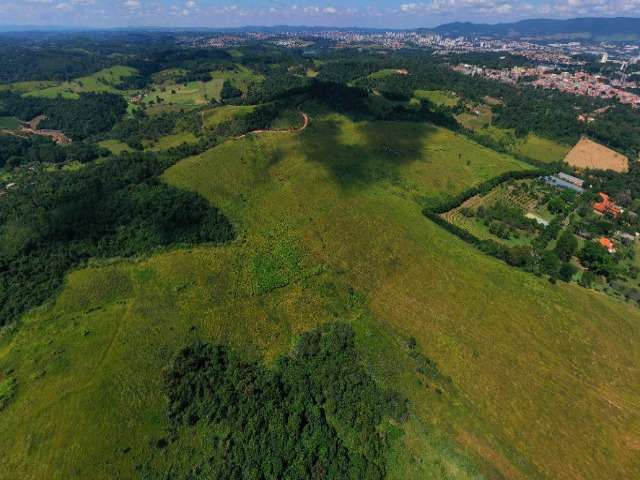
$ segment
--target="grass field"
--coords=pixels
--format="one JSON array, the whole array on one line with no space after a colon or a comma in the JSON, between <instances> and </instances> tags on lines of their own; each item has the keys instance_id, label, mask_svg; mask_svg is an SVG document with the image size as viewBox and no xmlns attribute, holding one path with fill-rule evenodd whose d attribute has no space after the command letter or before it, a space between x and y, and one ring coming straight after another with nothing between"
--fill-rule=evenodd
<instances>
[{"instance_id":1,"label":"grass field","mask_svg":"<svg viewBox=\"0 0 640 480\"><path fill-rule=\"evenodd\" d=\"M235 64L233 70L223 71L215 71L211 73L212 77L220 81L229 81L234 87L239 89L244 94L246 94L250 84L256 82L262 82L265 77L254 72L250 69L239 64Z\"/></svg>"},{"instance_id":2,"label":"grass field","mask_svg":"<svg viewBox=\"0 0 640 480\"><path fill-rule=\"evenodd\" d=\"M208 82L202 82L196 81L183 84L165 84L156 87L147 94L144 98L144 103L148 105L155 103L160 107L165 106L176 106L182 108L191 108L206 104L212 100L219 100L222 87L222 80L215 79ZM159 97L162 102L157 102Z\"/></svg>"},{"instance_id":3,"label":"grass field","mask_svg":"<svg viewBox=\"0 0 640 480\"><path fill-rule=\"evenodd\" d=\"M47 88L56 86L58 83L54 81L26 81L22 82L18 82L9 84L0 84L0 91L11 90L20 93L26 93L37 90L41 90Z\"/></svg>"},{"instance_id":4,"label":"grass field","mask_svg":"<svg viewBox=\"0 0 640 480\"><path fill-rule=\"evenodd\" d=\"M148 149L154 151L158 151L180 146L184 143L190 144L197 143L198 139L193 133L189 132L181 132L173 134L162 137L156 142L150 145L148 145Z\"/></svg>"},{"instance_id":5,"label":"grass field","mask_svg":"<svg viewBox=\"0 0 640 480\"><path fill-rule=\"evenodd\" d=\"M203 114L203 123L205 127L212 128L235 117L245 115L253 111L256 107L252 106L243 106L225 105L206 110Z\"/></svg>"},{"instance_id":6,"label":"grass field","mask_svg":"<svg viewBox=\"0 0 640 480\"><path fill-rule=\"evenodd\" d=\"M296 334L335 317L352 323L366 364L380 382L398 390L409 399L410 415L390 451L389 478L632 478L640 466L637 454L640 423L638 404L640 315L636 309L597 293L569 285L553 285L481 254L421 215L421 202L454 194L501 172L528 167L447 131L423 125L395 123L355 123L335 114L314 120L304 133L256 136L229 141L197 157L184 160L165 173L165 182L201 193L231 218L240 234L232 245L171 250L134 262L111 262L71 273L58 299L26 316L17 331L5 331L0 342L0 371L17 383L15 398L0 414L0 478L136 478L147 461L169 467L177 461L172 451L154 447L166 434L165 400L161 389L162 371L178 348L194 337L233 344L250 356L271 360L288 348ZM424 376L406 346L408 337L416 338L419 351L436 361L450 383ZM193 446L202 440L194 433Z\"/></svg>"},{"instance_id":7,"label":"grass field","mask_svg":"<svg viewBox=\"0 0 640 480\"><path fill-rule=\"evenodd\" d=\"M136 73L135 69L123 66L116 66L110 68L104 69L89 76L83 77L46 88L39 88L28 92L24 95L53 98L59 95L65 98L78 98L79 93L99 92L118 93L124 93L114 87L123 79Z\"/></svg>"},{"instance_id":8,"label":"grass field","mask_svg":"<svg viewBox=\"0 0 640 480\"><path fill-rule=\"evenodd\" d=\"M125 151L130 152L134 150L126 144L118 140L105 140L98 143L98 145L108 150L113 154L117 155Z\"/></svg>"},{"instance_id":9,"label":"grass field","mask_svg":"<svg viewBox=\"0 0 640 480\"><path fill-rule=\"evenodd\" d=\"M417 98L418 100L425 99L436 105L448 107L452 107L458 104L459 98L454 92L450 92L439 90L416 90L414 93L414 98Z\"/></svg>"},{"instance_id":10,"label":"grass field","mask_svg":"<svg viewBox=\"0 0 640 480\"><path fill-rule=\"evenodd\" d=\"M534 134L529 134L524 141L521 141L516 144L513 151L526 157L545 162L557 162L562 160L571 148L551 140L540 137Z\"/></svg>"},{"instance_id":11,"label":"grass field","mask_svg":"<svg viewBox=\"0 0 640 480\"><path fill-rule=\"evenodd\" d=\"M401 75L408 75L408 71L404 69L383 69L372 73L367 76L370 78L377 79L381 79L392 76Z\"/></svg>"},{"instance_id":12,"label":"grass field","mask_svg":"<svg viewBox=\"0 0 640 480\"><path fill-rule=\"evenodd\" d=\"M493 116L491 109L488 105L472 106L471 112L467 112L457 115L456 118L460 124L469 129L476 130L486 127L490 124Z\"/></svg>"},{"instance_id":13,"label":"grass field","mask_svg":"<svg viewBox=\"0 0 640 480\"><path fill-rule=\"evenodd\" d=\"M545 163L560 162L571 148L558 143L552 140L540 137L531 133L523 138L516 137L514 129L506 129L487 124L481 127L482 120L476 118L470 120L471 123L467 122L467 126L471 125L475 125L474 129L476 134L486 137L496 144L500 145L506 150L526 158Z\"/></svg>"},{"instance_id":14,"label":"grass field","mask_svg":"<svg viewBox=\"0 0 640 480\"><path fill-rule=\"evenodd\" d=\"M292 130L300 128L303 125L304 121L303 117L299 110L293 109L286 109L279 114L272 122L269 129L278 130Z\"/></svg>"}]
</instances>

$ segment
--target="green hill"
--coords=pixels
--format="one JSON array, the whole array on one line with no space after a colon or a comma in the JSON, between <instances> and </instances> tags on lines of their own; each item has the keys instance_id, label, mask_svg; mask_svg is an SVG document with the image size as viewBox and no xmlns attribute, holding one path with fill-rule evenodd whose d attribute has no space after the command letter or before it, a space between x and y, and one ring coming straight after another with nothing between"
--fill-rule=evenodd
<instances>
[{"instance_id":1,"label":"green hill","mask_svg":"<svg viewBox=\"0 0 640 480\"><path fill-rule=\"evenodd\" d=\"M42 88L35 83L33 89L28 91L25 95L30 96L53 98L60 95L65 98L78 98L78 93L95 92L122 93L115 88L125 78L135 75L138 72L133 68L122 66L116 66L104 69L88 76L79 78L53 86Z\"/></svg>"},{"instance_id":2,"label":"green hill","mask_svg":"<svg viewBox=\"0 0 640 480\"><path fill-rule=\"evenodd\" d=\"M180 432L179 441L167 447L167 408L162 373L182 346L196 339L228 344L249 358L270 363L288 351L296 337L322 323L338 319L348 322L356 332L356 344L366 367L383 387L394 389L410 401L407 420L387 427L395 431L388 453L388 478L632 478L640 465L633 451L639 442L638 381L640 315L636 309L595 292L570 285L554 285L481 254L421 215L423 205L451 196L506 171L530 168L514 159L478 145L451 131L422 124L353 122L338 114L313 117L310 127L298 134L276 133L228 141L201 155L181 161L164 174L166 183L201 193L230 218L240 234L233 244L161 251L139 260L98 264L73 272L56 300L26 315L17 331L5 330L0 338L0 382L16 382L0 419L0 478L132 478L151 472L184 473L201 460L197 452L206 451L210 433L198 427Z\"/></svg>"}]
</instances>

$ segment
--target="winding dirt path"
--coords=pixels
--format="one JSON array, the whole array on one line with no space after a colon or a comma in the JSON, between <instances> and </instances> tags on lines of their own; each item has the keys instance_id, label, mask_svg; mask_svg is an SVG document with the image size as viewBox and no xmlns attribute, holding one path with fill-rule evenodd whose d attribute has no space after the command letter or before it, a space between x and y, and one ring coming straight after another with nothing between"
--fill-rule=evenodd
<instances>
[{"instance_id":1,"label":"winding dirt path","mask_svg":"<svg viewBox=\"0 0 640 480\"><path fill-rule=\"evenodd\" d=\"M234 139L241 139L249 135L264 133L296 133L301 132L307 128L310 122L309 116L304 112L300 112L303 117L303 124L301 127L290 129L273 130L269 129L258 129L239 136L234 137Z\"/></svg>"}]
</instances>

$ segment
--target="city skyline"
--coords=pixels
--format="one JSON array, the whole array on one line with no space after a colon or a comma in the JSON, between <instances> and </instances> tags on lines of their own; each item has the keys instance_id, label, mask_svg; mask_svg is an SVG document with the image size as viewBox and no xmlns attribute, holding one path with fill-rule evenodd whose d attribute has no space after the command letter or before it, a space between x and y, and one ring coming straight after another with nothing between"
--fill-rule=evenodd
<instances>
[{"instance_id":1,"label":"city skyline","mask_svg":"<svg viewBox=\"0 0 640 480\"><path fill-rule=\"evenodd\" d=\"M287 2L278 0L251 1L247 0L62 0L0 0L0 25L26 25L80 27L139 27L143 26L176 27L225 27L287 25L313 26L399 28L432 27L454 21L485 23L511 22L527 18L554 18L640 16L640 0L564 0L557 2L542 0L431 0L422 2L409 0L369 2L364 0Z\"/></svg>"}]
</instances>

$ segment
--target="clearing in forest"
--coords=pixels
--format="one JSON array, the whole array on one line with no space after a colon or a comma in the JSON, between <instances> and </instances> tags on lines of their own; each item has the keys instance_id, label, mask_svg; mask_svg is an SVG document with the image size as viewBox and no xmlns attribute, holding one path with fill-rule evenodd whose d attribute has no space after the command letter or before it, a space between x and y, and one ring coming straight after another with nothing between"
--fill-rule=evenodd
<instances>
[{"instance_id":1,"label":"clearing in forest","mask_svg":"<svg viewBox=\"0 0 640 480\"><path fill-rule=\"evenodd\" d=\"M457 105L460 99L460 97L453 92L446 91L442 90L415 90L413 97L419 100L425 99L429 101L435 105L449 107L453 107Z\"/></svg>"},{"instance_id":2,"label":"clearing in forest","mask_svg":"<svg viewBox=\"0 0 640 480\"><path fill-rule=\"evenodd\" d=\"M59 96L71 99L77 99L80 93L115 93L124 94L124 91L117 89L118 85L125 79L136 74L136 69L124 66L116 66L101 70L89 76L82 77L47 88L31 90L24 95L29 96L53 98Z\"/></svg>"},{"instance_id":3,"label":"clearing in forest","mask_svg":"<svg viewBox=\"0 0 640 480\"><path fill-rule=\"evenodd\" d=\"M612 170L618 172L627 172L629 168L629 162L627 157L605 146L591 140L586 137L582 137L565 158L565 162L574 167L582 169Z\"/></svg>"}]
</instances>

